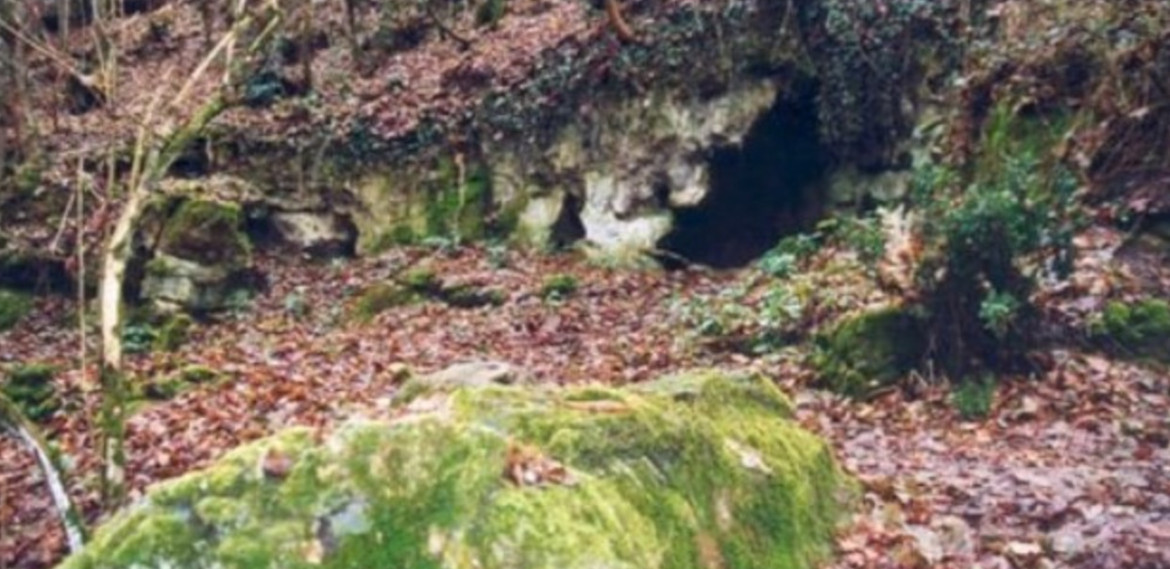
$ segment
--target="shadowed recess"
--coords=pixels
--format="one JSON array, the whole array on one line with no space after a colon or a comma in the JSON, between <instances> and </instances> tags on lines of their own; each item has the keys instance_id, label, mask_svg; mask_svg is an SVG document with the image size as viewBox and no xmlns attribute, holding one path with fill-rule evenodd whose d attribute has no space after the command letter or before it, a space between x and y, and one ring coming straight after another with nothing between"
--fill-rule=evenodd
<instances>
[{"instance_id":1,"label":"shadowed recess","mask_svg":"<svg viewBox=\"0 0 1170 569\"><path fill-rule=\"evenodd\" d=\"M700 264L721 268L741 267L759 257L783 237L807 229L819 219L823 206L816 192L829 161L829 151L820 145L816 112L816 84L806 81L779 95L771 108L754 122L741 144L716 148L709 157L710 189L706 197L695 207L676 208L674 230L660 241L659 248ZM667 260L668 266L678 263Z\"/></svg>"}]
</instances>

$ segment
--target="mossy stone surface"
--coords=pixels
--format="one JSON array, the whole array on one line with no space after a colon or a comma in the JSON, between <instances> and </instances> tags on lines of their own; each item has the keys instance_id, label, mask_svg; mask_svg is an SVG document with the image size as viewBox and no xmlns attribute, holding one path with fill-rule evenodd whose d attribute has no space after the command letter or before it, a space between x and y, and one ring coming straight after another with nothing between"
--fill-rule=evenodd
<instances>
[{"instance_id":1,"label":"mossy stone surface","mask_svg":"<svg viewBox=\"0 0 1170 569\"><path fill-rule=\"evenodd\" d=\"M594 568L665 569L810 568L827 557L843 491L853 487L835 465L826 444L793 424L789 402L763 377L705 371L685 374L626 389L443 385L398 400L398 419L353 421L319 443L309 429L292 429L235 450L208 468L152 487L142 502L120 513L98 530L87 549L63 562L62 569L150 567L552 569Z\"/></svg>"},{"instance_id":2,"label":"mossy stone surface","mask_svg":"<svg viewBox=\"0 0 1170 569\"><path fill-rule=\"evenodd\" d=\"M13 327L31 311L32 307L32 300L28 295L23 293L4 289L0 289L0 332L7 330Z\"/></svg>"},{"instance_id":3,"label":"mossy stone surface","mask_svg":"<svg viewBox=\"0 0 1170 569\"><path fill-rule=\"evenodd\" d=\"M360 293L354 301L350 310L350 317L359 322L368 322L378 315L393 308L410 304L420 301L421 297L417 292L397 283L389 282L373 284Z\"/></svg>"},{"instance_id":4,"label":"mossy stone surface","mask_svg":"<svg viewBox=\"0 0 1170 569\"><path fill-rule=\"evenodd\" d=\"M167 254L206 266L214 266L232 269L249 265L251 258L251 245L243 229L243 214L239 205L199 199L190 199L183 202L167 220L160 238L159 249Z\"/></svg>"},{"instance_id":5,"label":"mossy stone surface","mask_svg":"<svg viewBox=\"0 0 1170 569\"><path fill-rule=\"evenodd\" d=\"M919 317L900 307L886 307L851 317L814 337L815 350L812 363L819 373L819 385L832 391L854 397L862 397L903 377L918 365L926 350L923 324Z\"/></svg>"}]
</instances>

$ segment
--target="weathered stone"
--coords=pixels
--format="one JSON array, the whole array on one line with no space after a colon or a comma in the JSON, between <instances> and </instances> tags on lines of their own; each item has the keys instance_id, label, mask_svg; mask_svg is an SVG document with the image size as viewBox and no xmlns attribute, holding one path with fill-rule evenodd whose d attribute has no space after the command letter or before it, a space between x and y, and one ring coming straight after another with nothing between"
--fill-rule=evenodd
<instances>
[{"instance_id":1,"label":"weathered stone","mask_svg":"<svg viewBox=\"0 0 1170 569\"><path fill-rule=\"evenodd\" d=\"M709 156L714 148L741 143L753 122L775 102L777 87L768 80L743 81L717 97L679 96L657 91L603 108L597 108L582 116L581 124L564 127L551 145L540 150L535 157L530 149L502 147L486 149L495 174L492 188L497 201L523 200L521 236L533 239L538 246L548 237L552 223L560 216L565 192L577 196L582 208L577 214L584 228L584 238L601 249L619 254L628 249L648 251L670 230L672 222L671 209L699 204L709 190Z\"/></svg>"},{"instance_id":2,"label":"weathered stone","mask_svg":"<svg viewBox=\"0 0 1170 569\"><path fill-rule=\"evenodd\" d=\"M162 311L212 312L225 308L229 295L236 290L249 288L252 263L252 244L243 230L243 212L238 204L197 198L165 196L148 204L138 226L138 242L147 259L136 261L139 266L145 265L142 273L141 296Z\"/></svg>"},{"instance_id":3,"label":"weathered stone","mask_svg":"<svg viewBox=\"0 0 1170 569\"><path fill-rule=\"evenodd\" d=\"M517 385L531 383L531 379L524 370L506 362L490 361L475 361L455 364L443 370L416 379L416 381L430 389L451 389L461 387L484 387L492 385Z\"/></svg>"},{"instance_id":4,"label":"weathered stone","mask_svg":"<svg viewBox=\"0 0 1170 569\"><path fill-rule=\"evenodd\" d=\"M828 556L843 489L851 487L834 464L828 446L794 424L789 403L769 381L757 376L696 372L625 389L594 387L536 389L496 385L466 387L456 378L401 400L391 420L354 420L320 443L309 429L293 429L233 451L211 467L153 487L142 502L118 514L98 530L86 549L65 561L61 569L153 567L316 567L496 569L655 569L810 568Z\"/></svg>"},{"instance_id":5,"label":"weathered stone","mask_svg":"<svg viewBox=\"0 0 1170 569\"><path fill-rule=\"evenodd\" d=\"M229 270L251 265L251 245L243 230L243 221L241 209L237 204L197 199L185 200L167 219L158 242L159 252L209 267L217 267Z\"/></svg>"},{"instance_id":6,"label":"weathered stone","mask_svg":"<svg viewBox=\"0 0 1170 569\"><path fill-rule=\"evenodd\" d=\"M327 256L348 254L352 251L356 236L355 228L342 217L331 212L275 212L269 217L274 230L282 241L310 254Z\"/></svg>"},{"instance_id":7,"label":"weathered stone","mask_svg":"<svg viewBox=\"0 0 1170 569\"><path fill-rule=\"evenodd\" d=\"M848 317L815 337L816 351L812 361L818 372L820 385L835 392L857 397L864 396L901 378L919 364L926 351L922 320L902 307L887 307Z\"/></svg>"},{"instance_id":8,"label":"weathered stone","mask_svg":"<svg viewBox=\"0 0 1170 569\"><path fill-rule=\"evenodd\" d=\"M152 301L158 309L167 312L182 310L197 312L207 312L225 308L229 296L233 291L246 288L246 268L210 266L164 254L159 254L147 264L142 290L143 297Z\"/></svg>"}]
</instances>

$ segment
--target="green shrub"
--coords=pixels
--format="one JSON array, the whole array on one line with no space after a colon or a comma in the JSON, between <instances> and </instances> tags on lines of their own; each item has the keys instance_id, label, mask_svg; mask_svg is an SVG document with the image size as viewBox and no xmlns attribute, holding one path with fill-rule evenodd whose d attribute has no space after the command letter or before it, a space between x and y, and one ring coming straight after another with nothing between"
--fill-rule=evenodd
<instances>
[{"instance_id":1,"label":"green shrub","mask_svg":"<svg viewBox=\"0 0 1170 569\"><path fill-rule=\"evenodd\" d=\"M828 330L815 336L812 363L818 374L818 385L837 393L854 397L863 397L875 390L893 384L919 365L926 349L922 318L901 307L888 307L849 318Z\"/></svg>"},{"instance_id":2,"label":"green shrub","mask_svg":"<svg viewBox=\"0 0 1170 569\"><path fill-rule=\"evenodd\" d=\"M917 276L918 296L922 298L930 318L928 328L934 349L930 357L951 377L965 377L981 369L1011 368L1021 364L1033 338L1037 314L1027 302L1040 275L1063 279L1071 269L1073 256L1072 236L1079 225L1073 195L1079 182L1063 164L1042 162L1034 152L1035 141L1017 137L1009 120L997 117L990 128L987 145L976 162L977 167L965 176L947 168L928 166L916 170L911 196L921 213L919 228L926 251Z\"/></svg>"},{"instance_id":3,"label":"green shrub","mask_svg":"<svg viewBox=\"0 0 1170 569\"><path fill-rule=\"evenodd\" d=\"M1 389L6 396L17 405L28 419L39 422L49 418L60 407L61 403L52 384L53 379L59 370L56 366L40 363L20 365L9 370Z\"/></svg>"},{"instance_id":4,"label":"green shrub","mask_svg":"<svg viewBox=\"0 0 1170 569\"><path fill-rule=\"evenodd\" d=\"M1170 302L1160 299L1143 299L1132 303L1115 301L1108 303L1100 316L1092 326L1093 335L1110 347L1139 356L1170 361Z\"/></svg>"},{"instance_id":5,"label":"green shrub","mask_svg":"<svg viewBox=\"0 0 1170 569\"><path fill-rule=\"evenodd\" d=\"M0 289L0 331L8 330L13 327L29 313L33 307L32 298L23 293L4 289Z\"/></svg>"},{"instance_id":6,"label":"green shrub","mask_svg":"<svg viewBox=\"0 0 1170 569\"><path fill-rule=\"evenodd\" d=\"M971 380L965 381L956 386L951 395L952 404L963 420L972 421L986 418L990 413L994 400L996 389L996 383L993 376L986 375L977 380Z\"/></svg>"},{"instance_id":7,"label":"green shrub","mask_svg":"<svg viewBox=\"0 0 1170 569\"><path fill-rule=\"evenodd\" d=\"M578 280L574 276L566 274L555 274L549 276L545 279L541 289L541 297L547 300L561 300L569 297L576 293L579 287Z\"/></svg>"}]
</instances>

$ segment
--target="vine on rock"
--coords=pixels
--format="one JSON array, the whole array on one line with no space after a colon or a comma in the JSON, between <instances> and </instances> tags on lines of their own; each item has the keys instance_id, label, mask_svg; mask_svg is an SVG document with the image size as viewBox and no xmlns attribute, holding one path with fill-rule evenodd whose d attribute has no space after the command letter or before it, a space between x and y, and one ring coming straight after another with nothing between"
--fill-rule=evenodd
<instances>
[{"instance_id":1,"label":"vine on rock","mask_svg":"<svg viewBox=\"0 0 1170 569\"><path fill-rule=\"evenodd\" d=\"M888 151L910 131L912 118L906 108L910 90L921 71L922 49L929 46L939 55L947 56L950 35L943 30L954 23L957 12L955 0L823 0L799 3L799 17L805 45L821 83L818 113L822 142L844 160L854 160L863 165L880 166L893 161Z\"/></svg>"}]
</instances>

